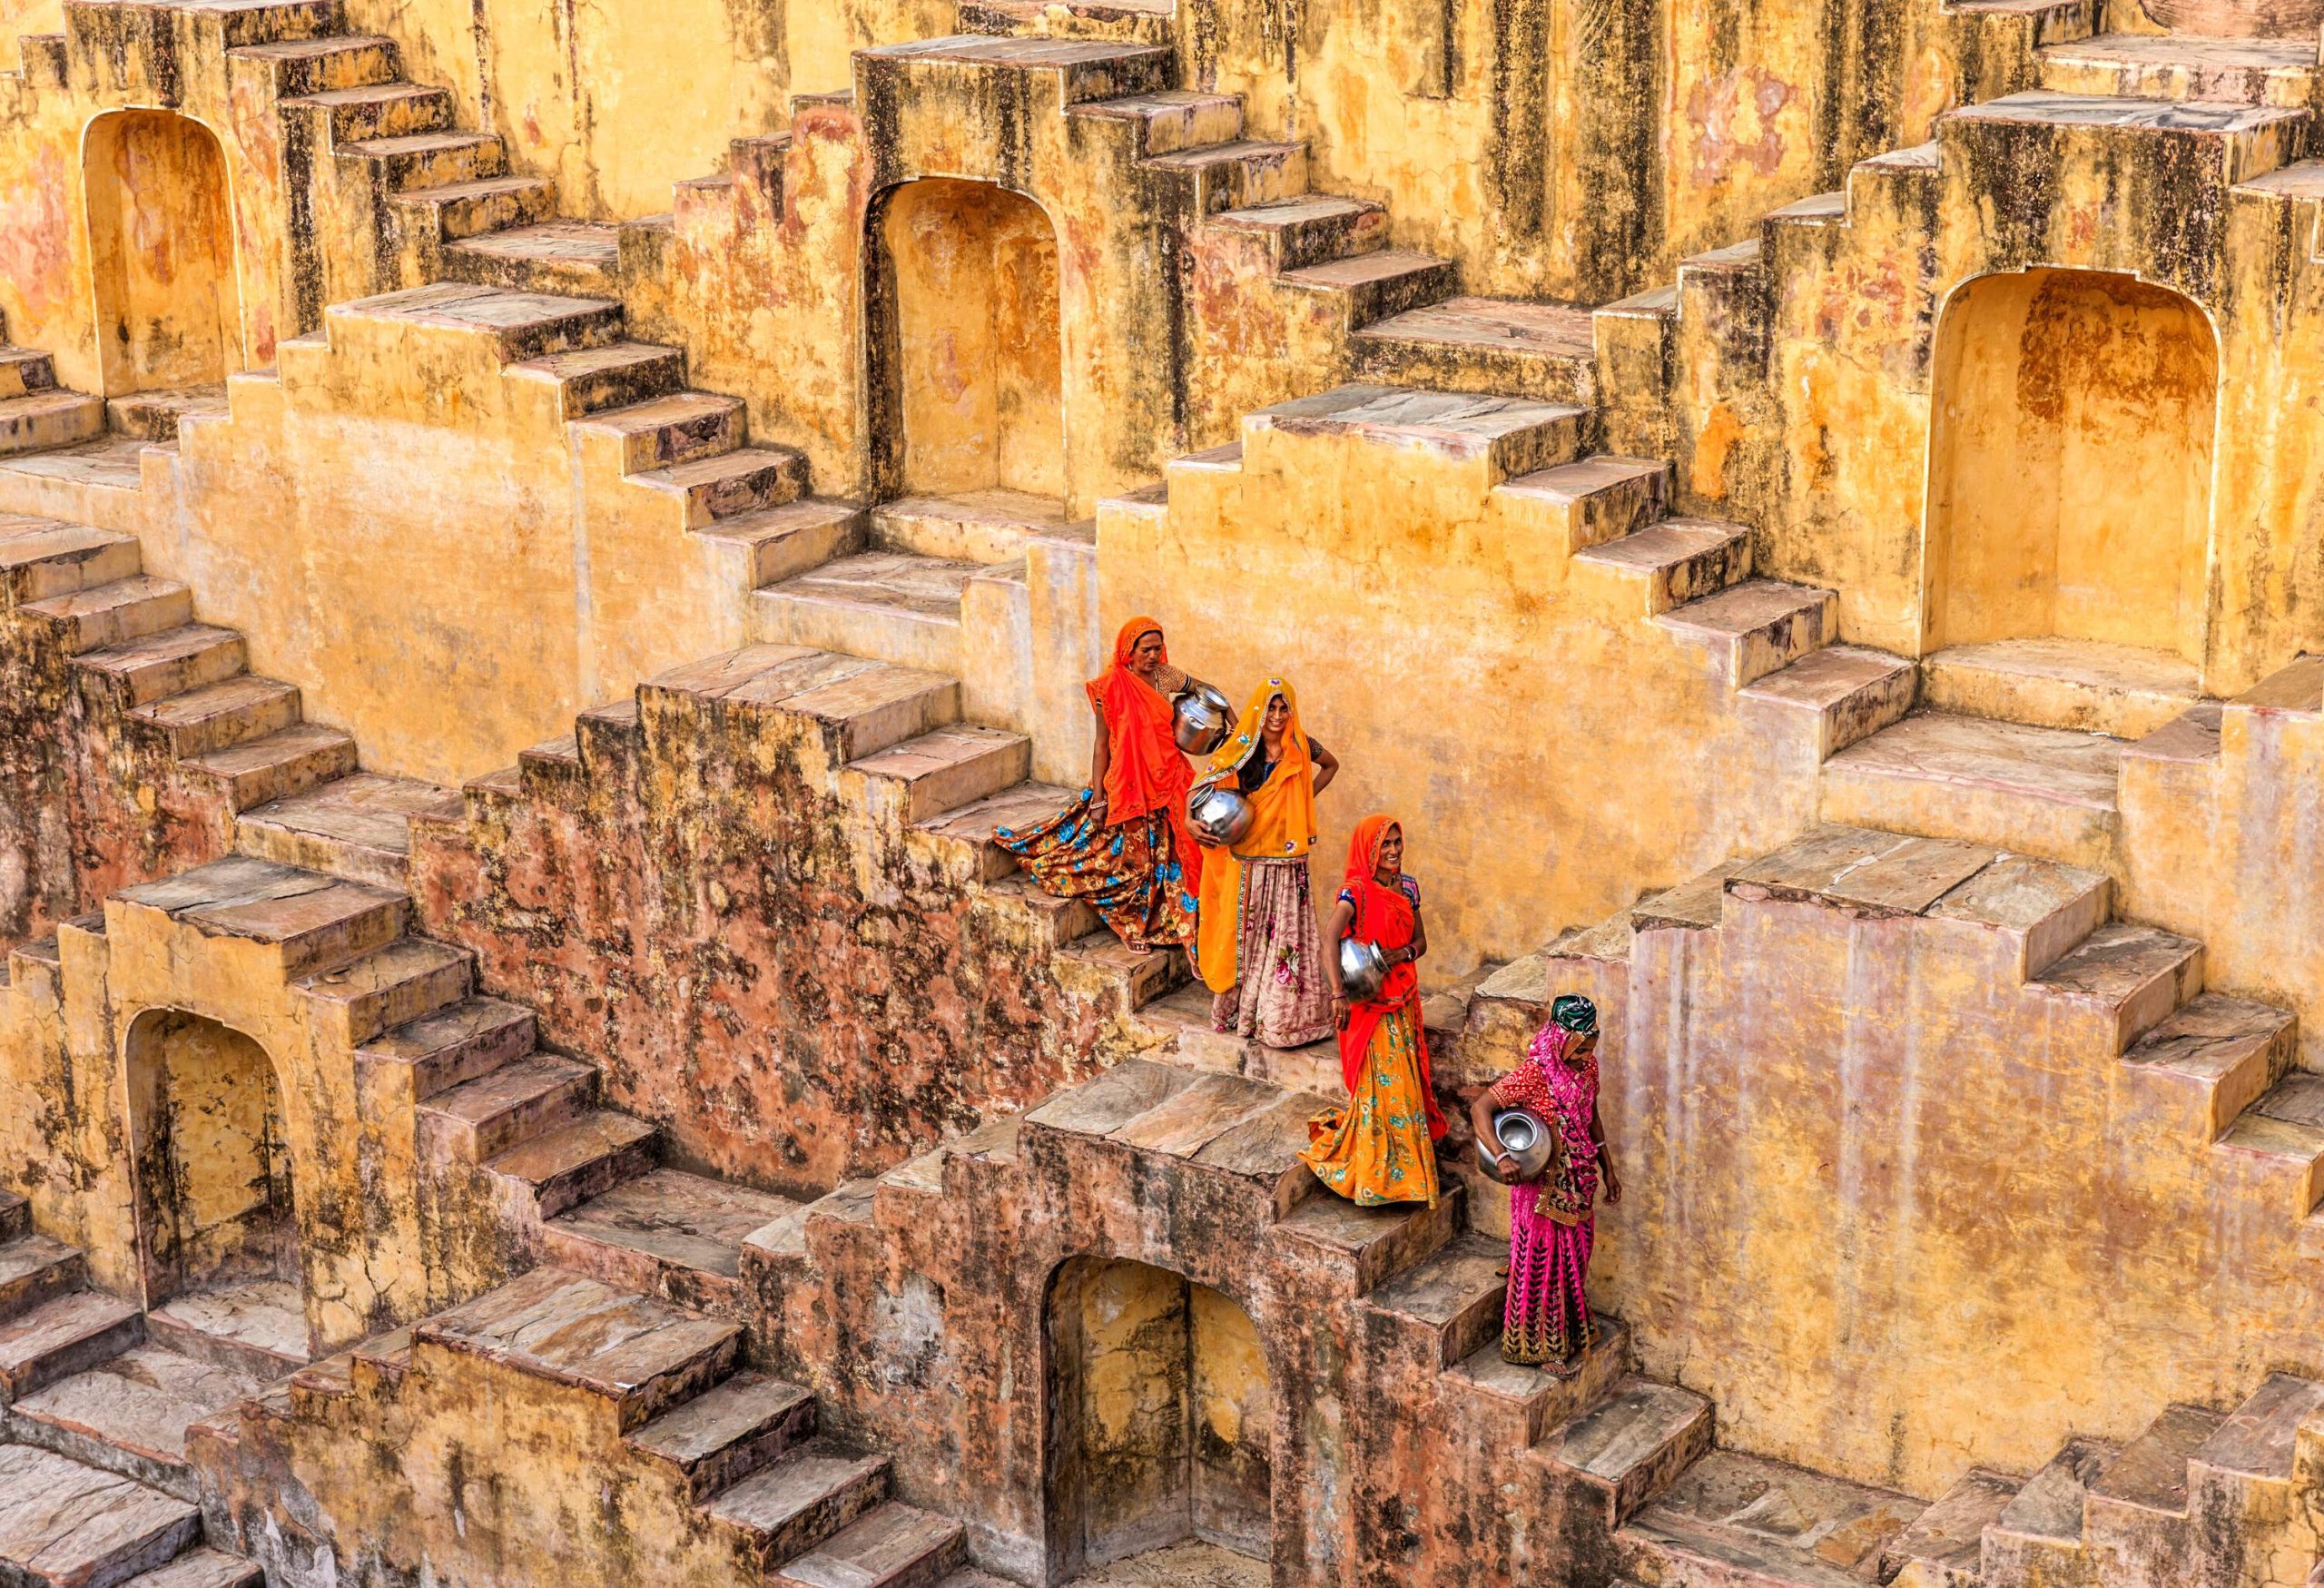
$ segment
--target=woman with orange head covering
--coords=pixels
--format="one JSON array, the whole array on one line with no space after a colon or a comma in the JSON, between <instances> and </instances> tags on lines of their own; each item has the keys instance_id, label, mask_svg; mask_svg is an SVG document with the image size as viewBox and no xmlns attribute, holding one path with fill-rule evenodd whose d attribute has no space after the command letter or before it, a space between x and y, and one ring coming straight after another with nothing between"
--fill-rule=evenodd
<instances>
[{"instance_id":1,"label":"woman with orange head covering","mask_svg":"<svg viewBox=\"0 0 2324 1588\"><path fill-rule=\"evenodd\" d=\"M1270 678L1253 692L1233 733L1213 758L1204 781L1235 789L1254 811L1250 829L1225 853L1206 855L1202 879L1196 965L1213 994L1213 1027L1277 1048L1295 1048L1324 1040L1332 1031L1330 997L1312 898L1307 856L1315 843L1315 796L1327 787L1339 768L1335 757L1301 730L1295 691L1282 678Z\"/></svg>"},{"instance_id":2,"label":"woman with orange head covering","mask_svg":"<svg viewBox=\"0 0 2324 1588\"><path fill-rule=\"evenodd\" d=\"M1401 870L1404 843L1401 825L1386 815L1365 816L1352 835L1344 886L1325 930L1326 959L1348 1103L1318 1115L1310 1124L1311 1146L1302 1157L1326 1187L1363 1207L1411 1200L1434 1204L1440 1191L1433 1142L1447 1130L1433 1096L1414 963L1427 950L1417 882ZM1347 938L1378 946L1389 968L1379 990L1366 998L1354 998L1342 980L1337 946Z\"/></svg>"},{"instance_id":3,"label":"woman with orange head covering","mask_svg":"<svg viewBox=\"0 0 2324 1588\"><path fill-rule=\"evenodd\" d=\"M1171 696L1197 682L1169 665L1160 625L1140 616L1124 624L1118 636L1112 666L1084 686L1098 721L1089 784L1073 803L1039 825L1019 832L1001 827L994 840L1021 860L1038 884L1053 895L1087 901L1123 942L1138 950L1193 942L1204 858L1186 825L1186 801L1194 775L1175 741Z\"/></svg>"}]
</instances>

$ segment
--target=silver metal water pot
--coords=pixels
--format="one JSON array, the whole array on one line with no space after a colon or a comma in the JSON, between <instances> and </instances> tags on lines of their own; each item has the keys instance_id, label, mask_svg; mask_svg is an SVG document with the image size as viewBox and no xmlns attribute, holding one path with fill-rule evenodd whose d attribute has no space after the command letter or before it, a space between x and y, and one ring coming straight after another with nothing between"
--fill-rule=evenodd
<instances>
[{"instance_id":1,"label":"silver metal water pot","mask_svg":"<svg viewBox=\"0 0 2324 1588\"><path fill-rule=\"evenodd\" d=\"M1549 1165L1556 1149L1550 1126L1535 1112L1522 1108L1499 1110L1492 1115L1492 1131L1503 1154L1514 1160L1521 1181L1537 1179ZM1478 1161L1489 1175L1492 1170L1492 1156L1485 1140L1477 1142Z\"/></svg>"},{"instance_id":2,"label":"silver metal water pot","mask_svg":"<svg viewBox=\"0 0 2324 1588\"><path fill-rule=\"evenodd\" d=\"M1341 939L1338 948L1338 960L1343 989L1353 1001L1365 1001L1377 996L1384 983L1389 969L1384 951L1375 943L1360 941L1351 936Z\"/></svg>"},{"instance_id":3,"label":"silver metal water pot","mask_svg":"<svg viewBox=\"0 0 2324 1588\"><path fill-rule=\"evenodd\" d=\"M1222 847L1232 846L1247 835L1256 820L1256 812L1248 801L1230 784L1211 779L1198 784L1190 791L1187 814L1188 825L1199 840Z\"/></svg>"},{"instance_id":4,"label":"silver metal water pot","mask_svg":"<svg viewBox=\"0 0 2324 1588\"><path fill-rule=\"evenodd\" d=\"M1236 718L1231 704L1216 689L1199 685L1177 696L1174 705L1174 739L1179 748L1189 755L1206 756L1215 753L1230 734Z\"/></svg>"}]
</instances>

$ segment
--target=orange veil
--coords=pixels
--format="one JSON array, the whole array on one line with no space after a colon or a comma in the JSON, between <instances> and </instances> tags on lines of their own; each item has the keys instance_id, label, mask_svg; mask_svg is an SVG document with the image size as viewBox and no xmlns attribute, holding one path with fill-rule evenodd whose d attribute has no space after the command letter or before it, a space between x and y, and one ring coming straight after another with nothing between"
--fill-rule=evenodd
<instances>
[{"instance_id":1,"label":"orange veil","mask_svg":"<svg viewBox=\"0 0 2324 1588\"><path fill-rule=\"evenodd\" d=\"M1280 757L1264 784L1246 796L1255 811L1254 825L1231 853L1246 859L1295 858L1306 855L1314 846L1315 831L1313 757L1300 722L1295 692L1280 677L1271 678L1252 692L1232 735L1212 758L1206 776L1227 780L1263 748L1264 720L1269 700L1280 694L1290 712ZM1206 984L1215 992L1225 992L1237 981L1242 865L1219 857L1205 866L1202 878L1196 959Z\"/></svg>"},{"instance_id":2,"label":"orange veil","mask_svg":"<svg viewBox=\"0 0 2324 1588\"><path fill-rule=\"evenodd\" d=\"M1184 873L1184 889L1189 895L1196 895L1204 858L1186 824L1186 796L1193 783L1193 773L1175 741L1172 705L1164 695L1128 667L1131 652L1143 635L1161 632L1161 624L1147 616L1131 617L1118 632L1111 667L1084 686L1088 697L1102 715L1108 739L1109 759L1107 780L1108 825L1117 824L1158 809L1167 812L1174 832L1177 861Z\"/></svg>"}]
</instances>

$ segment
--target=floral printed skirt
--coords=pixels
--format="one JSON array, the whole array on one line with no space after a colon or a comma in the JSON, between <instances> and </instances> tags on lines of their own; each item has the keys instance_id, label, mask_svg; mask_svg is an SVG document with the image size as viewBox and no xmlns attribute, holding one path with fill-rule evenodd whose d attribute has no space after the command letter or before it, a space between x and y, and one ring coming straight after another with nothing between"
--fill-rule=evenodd
<instances>
[{"instance_id":1,"label":"floral printed skirt","mask_svg":"<svg viewBox=\"0 0 2324 1588\"><path fill-rule=\"evenodd\" d=\"M1091 818L1089 790L1085 789L1074 803L1039 824L1024 830L998 829L993 836L1001 848L1019 858L1037 883L1050 895L1086 901L1124 942L1147 946L1189 943L1194 940L1197 900L1188 893L1175 851L1174 831L1165 812L1158 810L1106 826Z\"/></svg>"},{"instance_id":2,"label":"floral printed skirt","mask_svg":"<svg viewBox=\"0 0 2324 1588\"><path fill-rule=\"evenodd\" d=\"M1417 1036L1409 1009L1398 1009L1382 1017L1374 1031L1358 1086L1344 1107L1327 1110L1310 1121L1311 1146L1302 1157L1325 1187L1363 1207L1410 1201L1434 1204L1438 1195L1437 1163L1419 1073Z\"/></svg>"},{"instance_id":3,"label":"floral printed skirt","mask_svg":"<svg viewBox=\"0 0 2324 1588\"><path fill-rule=\"evenodd\" d=\"M1511 1252L1502 1352L1506 1361L1523 1366L1558 1366L1593 1343L1598 1336L1584 1293L1584 1277L1593 1243L1594 1219L1586 1213L1576 1225L1562 1225L1538 1209L1543 1187L1538 1182L1511 1187Z\"/></svg>"},{"instance_id":4,"label":"floral printed skirt","mask_svg":"<svg viewBox=\"0 0 2324 1588\"><path fill-rule=\"evenodd\" d=\"M1213 1028L1283 1050L1329 1039L1334 1031L1329 988L1321 962L1320 934L1314 911L1307 859L1234 861L1215 854L1208 863L1242 864L1237 956L1238 985L1215 997L1211 1010Z\"/></svg>"}]
</instances>

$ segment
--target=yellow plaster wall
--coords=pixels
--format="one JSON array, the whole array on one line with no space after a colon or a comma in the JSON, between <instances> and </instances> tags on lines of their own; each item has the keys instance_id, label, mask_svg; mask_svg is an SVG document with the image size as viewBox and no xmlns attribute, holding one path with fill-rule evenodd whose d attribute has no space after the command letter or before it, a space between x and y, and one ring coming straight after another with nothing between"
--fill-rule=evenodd
<instances>
[{"instance_id":1,"label":"yellow plaster wall","mask_svg":"<svg viewBox=\"0 0 2324 1588\"><path fill-rule=\"evenodd\" d=\"M94 295L106 394L213 383L241 366L239 301L223 153L214 134L190 119L165 112L131 111L102 116L90 124L84 147L83 190L88 209Z\"/></svg>"},{"instance_id":2,"label":"yellow plaster wall","mask_svg":"<svg viewBox=\"0 0 2324 1588\"><path fill-rule=\"evenodd\" d=\"M150 1294L161 1297L219 1279L273 1274L290 1249L291 1173L272 1060L253 1041L213 1021L165 1011L148 1013L128 1037L124 1070L146 1237Z\"/></svg>"}]
</instances>

